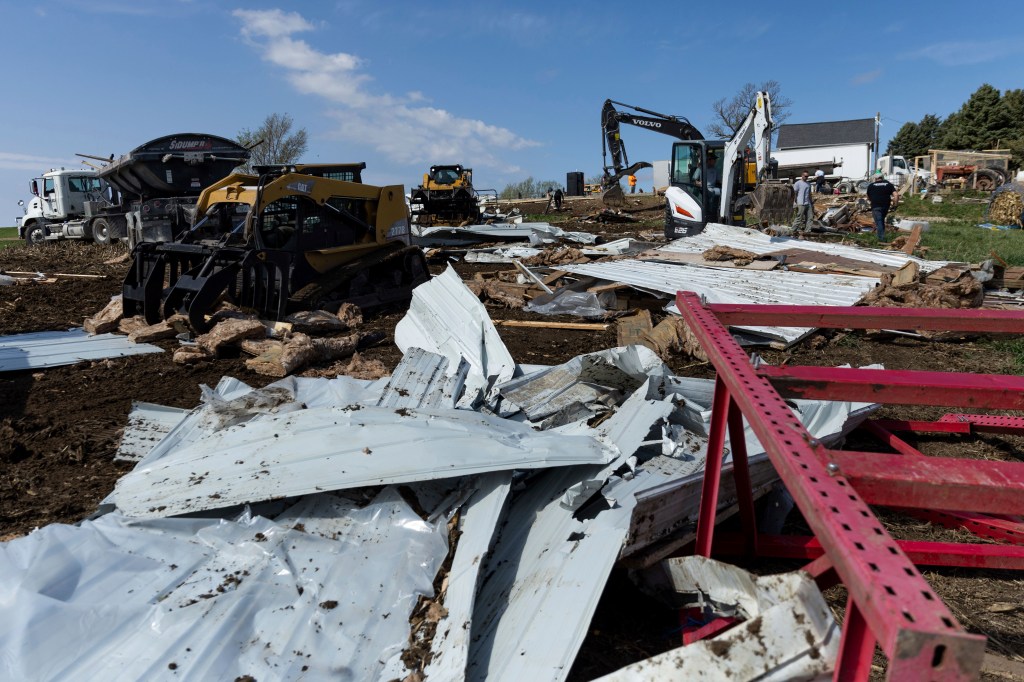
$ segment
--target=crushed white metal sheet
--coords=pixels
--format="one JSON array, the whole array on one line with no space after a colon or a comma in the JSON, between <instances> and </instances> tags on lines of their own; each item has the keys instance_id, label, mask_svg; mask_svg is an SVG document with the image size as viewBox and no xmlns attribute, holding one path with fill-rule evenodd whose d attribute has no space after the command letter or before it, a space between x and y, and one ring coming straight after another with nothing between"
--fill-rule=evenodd
<instances>
[{"instance_id":1,"label":"crushed white metal sheet","mask_svg":"<svg viewBox=\"0 0 1024 682\"><path fill-rule=\"evenodd\" d=\"M560 265L558 269L673 295L680 291L692 291L705 297L709 303L731 303L852 306L878 282L874 278L828 274L810 274L780 271L750 271L654 262L644 262L633 259L623 259L612 261L572 265ZM733 328L789 343L793 343L814 330L781 326L763 327L737 326ZM668 308L675 311L674 300Z\"/></svg>"},{"instance_id":2,"label":"crushed white metal sheet","mask_svg":"<svg viewBox=\"0 0 1024 682\"><path fill-rule=\"evenodd\" d=\"M566 231L547 223L534 222L530 223L523 222L512 226L496 225L474 225L458 227L438 226L415 228L413 234L420 240L421 244L428 245L431 238L446 240L452 238L483 241L510 240L523 240L535 245L555 242L562 239L583 244L595 244L598 236L590 233Z\"/></svg>"},{"instance_id":3,"label":"crushed white metal sheet","mask_svg":"<svg viewBox=\"0 0 1024 682\"><path fill-rule=\"evenodd\" d=\"M423 407L454 408L460 396L470 366L464 359L460 359L460 365L457 371L450 377L447 372L449 360L444 356L426 351L420 348L411 348L404 355L402 360L394 371L377 404L381 407Z\"/></svg>"},{"instance_id":4,"label":"crushed white metal sheet","mask_svg":"<svg viewBox=\"0 0 1024 682\"><path fill-rule=\"evenodd\" d=\"M812 578L802 571L757 577L739 568L699 556L670 559L665 563L675 590L684 596L686 606L711 607L715 614L742 616L744 622L715 637L684 646L626 667L599 679L603 682L644 682L657 679L719 680L785 682L791 680L829 678L838 653L840 629L832 613Z\"/></svg>"},{"instance_id":5,"label":"crushed white metal sheet","mask_svg":"<svg viewBox=\"0 0 1024 682\"><path fill-rule=\"evenodd\" d=\"M542 472L529 481L527 488L513 500L485 570L488 575L478 594L467 680L563 680L568 674L630 524L632 494L629 481L611 475L635 453L651 430L674 409L673 399L650 400L657 377L644 383L598 431L617 445L621 455L605 467L589 466ZM573 485L593 479L610 481L599 497L596 515L566 512L560 503L563 493ZM587 429L586 425L570 425L566 428Z\"/></svg>"},{"instance_id":6,"label":"crushed white metal sheet","mask_svg":"<svg viewBox=\"0 0 1024 682\"><path fill-rule=\"evenodd\" d=\"M125 475L117 483L112 497L116 507L129 516L145 518L168 516L278 498L365 486L445 478L494 471L610 462L615 452L586 436L571 437L535 431L527 425L467 410L388 408L353 405L302 409L284 414L259 415L246 422L205 434L201 439Z\"/></svg>"},{"instance_id":7,"label":"crushed white metal sheet","mask_svg":"<svg viewBox=\"0 0 1024 682\"><path fill-rule=\"evenodd\" d=\"M81 329L72 329L65 332L50 331L4 336L0 337L0 372L26 370L69 365L88 360L100 360L134 355L164 352L160 347L149 344L132 343L123 335L108 334L90 335Z\"/></svg>"},{"instance_id":8,"label":"crushed white metal sheet","mask_svg":"<svg viewBox=\"0 0 1024 682\"><path fill-rule=\"evenodd\" d=\"M455 554L447 578L443 617L438 621L431 645L431 660L424 671L426 679L449 680L460 680L465 678L469 655L471 630L479 575L501 519L501 515L510 489L511 472L497 472L481 476L474 484L476 491L459 513L459 535Z\"/></svg>"},{"instance_id":9,"label":"crushed white metal sheet","mask_svg":"<svg viewBox=\"0 0 1024 682\"><path fill-rule=\"evenodd\" d=\"M469 406L488 393L493 385L510 379L513 375L515 364L482 303L466 286L453 268L449 267L446 271L414 289L409 311L397 325L395 331L395 343L404 353L414 347L443 355L449 359L448 373L454 374L462 358L470 363L470 371L465 380L465 392L459 404Z\"/></svg>"},{"instance_id":10,"label":"crushed white metal sheet","mask_svg":"<svg viewBox=\"0 0 1024 682\"><path fill-rule=\"evenodd\" d=\"M420 595L433 595L432 582L447 552L447 526L423 521L395 489L387 487L369 504L333 494L308 496L272 520L263 517L166 519L138 522L113 513L75 526L54 524L0 545L0 599L5 615L0 621L0 678L10 680L48 679L133 680L181 679L224 680L386 679L384 669L402 668L400 657L410 638L409 617Z\"/></svg>"},{"instance_id":11,"label":"crushed white metal sheet","mask_svg":"<svg viewBox=\"0 0 1024 682\"><path fill-rule=\"evenodd\" d=\"M465 255L465 262L490 263L510 263L519 259L527 258L541 254L543 250L538 248L521 246L507 246L490 248L469 250ZM579 247L580 252L588 256L595 257L635 253L654 246L653 242L645 242L630 238L624 238L598 245L591 245Z\"/></svg>"},{"instance_id":12,"label":"crushed white metal sheet","mask_svg":"<svg viewBox=\"0 0 1024 682\"><path fill-rule=\"evenodd\" d=\"M120 461L139 461L146 455L189 414L190 410L159 405L143 402L133 401L125 430L114 458Z\"/></svg>"},{"instance_id":13,"label":"crushed white metal sheet","mask_svg":"<svg viewBox=\"0 0 1024 682\"><path fill-rule=\"evenodd\" d=\"M704 231L696 235L675 240L656 250L667 252L699 254L715 246L725 246L745 250L760 255L791 249L817 252L892 267L897 269L909 262L915 262L922 272L929 272L950 264L946 261L926 260L897 251L874 249L833 243L804 240L788 237L773 237L753 229L737 226L709 223ZM713 267L714 263L708 263L707 267Z\"/></svg>"},{"instance_id":14,"label":"crushed white metal sheet","mask_svg":"<svg viewBox=\"0 0 1024 682\"><path fill-rule=\"evenodd\" d=\"M669 374L669 369L654 352L644 346L632 345L578 356L567 362L500 384L497 390L504 400L513 404L503 406L503 414L508 414L516 407L521 408L531 422L540 422L556 415L555 420L542 426L555 426L591 417L599 411L605 411L631 393L651 375L665 376Z\"/></svg>"}]
</instances>

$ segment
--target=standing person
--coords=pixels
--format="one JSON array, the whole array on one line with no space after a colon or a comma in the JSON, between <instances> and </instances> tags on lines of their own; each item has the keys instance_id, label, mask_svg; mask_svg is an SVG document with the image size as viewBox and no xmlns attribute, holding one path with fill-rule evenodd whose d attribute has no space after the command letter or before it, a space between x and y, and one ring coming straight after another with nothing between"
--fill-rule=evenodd
<instances>
[{"instance_id":1,"label":"standing person","mask_svg":"<svg viewBox=\"0 0 1024 682\"><path fill-rule=\"evenodd\" d=\"M635 193L636 186L637 180L636 176L632 174L628 176L628 183L630 187L630 192L631 194Z\"/></svg>"},{"instance_id":2,"label":"standing person","mask_svg":"<svg viewBox=\"0 0 1024 682\"><path fill-rule=\"evenodd\" d=\"M564 194L561 187L557 187L554 193L554 201L556 210L561 210L563 201Z\"/></svg>"},{"instance_id":3,"label":"standing person","mask_svg":"<svg viewBox=\"0 0 1024 682\"><path fill-rule=\"evenodd\" d=\"M824 193L825 175L824 170L818 169L815 173L815 192L819 194Z\"/></svg>"},{"instance_id":4,"label":"standing person","mask_svg":"<svg viewBox=\"0 0 1024 682\"><path fill-rule=\"evenodd\" d=\"M811 199L811 186L808 180L809 175L806 171L802 173L801 178L793 185L796 211L796 216L792 226L797 235L801 235L805 231L809 231L813 207Z\"/></svg>"},{"instance_id":5,"label":"standing person","mask_svg":"<svg viewBox=\"0 0 1024 682\"><path fill-rule=\"evenodd\" d=\"M894 209L898 205L898 201L892 202L893 197L896 193L896 187L886 179L882 171L877 170L873 181L867 186L867 196L870 202L872 213L875 223L877 237L880 242L885 240L885 221L891 205Z\"/></svg>"}]
</instances>

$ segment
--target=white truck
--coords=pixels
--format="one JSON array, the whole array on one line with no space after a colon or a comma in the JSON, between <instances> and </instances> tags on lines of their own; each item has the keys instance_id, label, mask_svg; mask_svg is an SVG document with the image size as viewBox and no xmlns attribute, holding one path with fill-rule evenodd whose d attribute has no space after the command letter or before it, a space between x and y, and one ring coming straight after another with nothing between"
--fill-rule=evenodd
<instances>
[{"instance_id":1,"label":"white truck","mask_svg":"<svg viewBox=\"0 0 1024 682\"><path fill-rule=\"evenodd\" d=\"M106 164L95 169L52 170L31 181L30 190L33 195L18 225L18 235L29 244L38 244L49 240L82 239L104 244L126 239L131 247L140 241L159 242L172 241L181 230L190 226L194 207L201 190L231 173L232 169L248 160L250 151L233 141L213 135L196 133L180 133L155 139L114 160L88 156Z\"/></svg>"},{"instance_id":2,"label":"white truck","mask_svg":"<svg viewBox=\"0 0 1024 682\"><path fill-rule=\"evenodd\" d=\"M62 169L49 171L31 181L30 190L33 196L24 208L24 215L18 219L18 236L30 244L38 244L47 240L70 239L85 239L105 243L110 242L109 227L104 207L110 204L108 186L98 176L94 169Z\"/></svg>"}]
</instances>

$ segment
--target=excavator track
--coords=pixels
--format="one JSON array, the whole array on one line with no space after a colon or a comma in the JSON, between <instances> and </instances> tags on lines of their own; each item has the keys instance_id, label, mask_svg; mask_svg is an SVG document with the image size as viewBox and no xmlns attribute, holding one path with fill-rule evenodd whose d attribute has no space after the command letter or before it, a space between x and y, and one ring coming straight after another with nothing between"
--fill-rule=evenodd
<instances>
[{"instance_id":1,"label":"excavator track","mask_svg":"<svg viewBox=\"0 0 1024 682\"><path fill-rule=\"evenodd\" d=\"M415 287L429 279L430 275L426 260L421 249L414 246L395 245L395 247L377 252L330 270L292 294L289 299L289 309L311 309L348 302L367 310L409 300Z\"/></svg>"}]
</instances>

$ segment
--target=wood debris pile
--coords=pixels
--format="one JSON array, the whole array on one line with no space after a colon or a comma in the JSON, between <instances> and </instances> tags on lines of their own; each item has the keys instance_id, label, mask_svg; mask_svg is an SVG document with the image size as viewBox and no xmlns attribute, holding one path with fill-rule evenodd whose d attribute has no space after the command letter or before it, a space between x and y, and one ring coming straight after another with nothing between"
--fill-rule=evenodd
<instances>
[{"instance_id":1,"label":"wood debris pile","mask_svg":"<svg viewBox=\"0 0 1024 682\"><path fill-rule=\"evenodd\" d=\"M986 216L987 221L995 224L1020 227L1024 226L1024 186L1016 183L1010 183L993 194Z\"/></svg>"}]
</instances>

